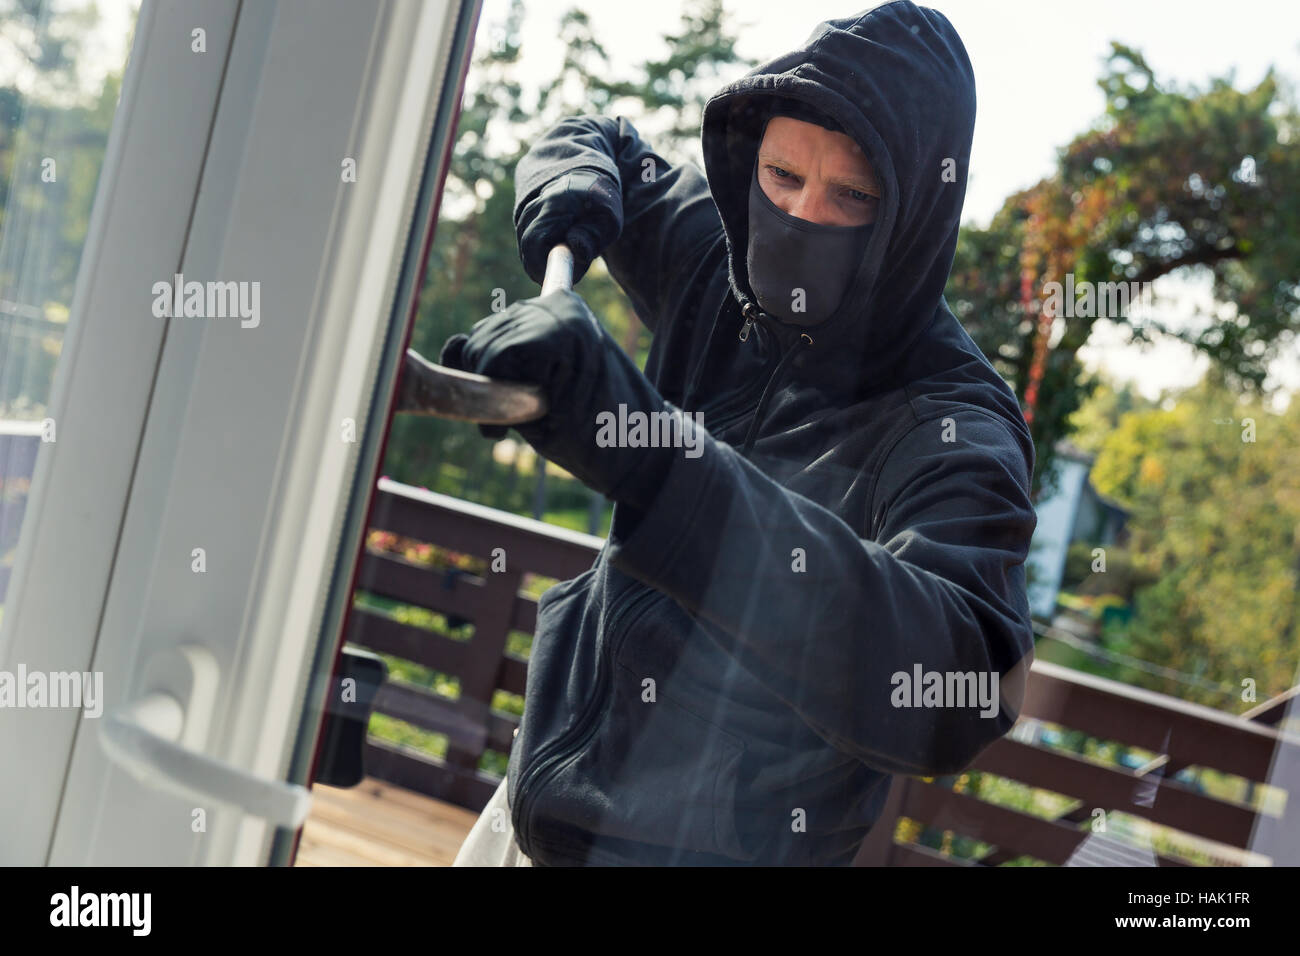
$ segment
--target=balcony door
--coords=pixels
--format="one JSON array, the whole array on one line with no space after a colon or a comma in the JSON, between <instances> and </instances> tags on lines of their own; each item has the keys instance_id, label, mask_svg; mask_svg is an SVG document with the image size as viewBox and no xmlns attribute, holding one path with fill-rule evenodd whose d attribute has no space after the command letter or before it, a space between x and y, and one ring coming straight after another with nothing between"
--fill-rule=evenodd
<instances>
[{"instance_id":1,"label":"balcony door","mask_svg":"<svg viewBox=\"0 0 1300 956\"><path fill-rule=\"evenodd\" d=\"M100 166L67 170L94 197L66 317L18 300L9 328L66 319L44 412L11 429L35 451L0 617L0 675L28 696L0 713L0 864L260 864L283 861L308 808L307 784L345 609L430 226L434 220L477 14L477 0L146 0L120 20L133 38L111 124ZM40 270L41 236L6 208L0 223L0 251L18 249Z\"/></svg>"}]
</instances>

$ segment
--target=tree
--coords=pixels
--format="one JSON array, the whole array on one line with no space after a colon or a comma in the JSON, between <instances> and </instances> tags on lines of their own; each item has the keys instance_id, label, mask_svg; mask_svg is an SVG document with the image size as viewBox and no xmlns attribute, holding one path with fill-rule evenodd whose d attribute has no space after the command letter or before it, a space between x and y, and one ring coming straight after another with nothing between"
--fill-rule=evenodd
<instances>
[{"instance_id":1,"label":"tree","mask_svg":"<svg viewBox=\"0 0 1300 956\"><path fill-rule=\"evenodd\" d=\"M1084 452L1096 454L1109 436L1118 426L1124 415L1130 412L1144 411L1159 407L1159 401L1151 401L1142 396L1131 383L1114 384L1105 375L1099 374L1083 380L1083 387L1087 389L1089 396L1067 420L1069 442Z\"/></svg>"},{"instance_id":2,"label":"tree","mask_svg":"<svg viewBox=\"0 0 1300 956\"><path fill-rule=\"evenodd\" d=\"M1226 383L1224 373L1213 370L1200 384L1182 393L1170 407L1125 413L1102 445L1091 475L1096 488L1131 510L1126 560L1153 583L1137 588L1134 618L1125 629L1108 633L1109 646L1138 658L1195 674L1238 691L1247 677L1255 681L1259 701L1290 688L1300 663L1300 401L1292 401L1286 412L1276 413L1256 399L1239 397ZM1180 695L1217 707L1249 708L1237 692L1219 693L1197 687L1174 686L1143 671L1118 674L1121 680Z\"/></svg>"},{"instance_id":3,"label":"tree","mask_svg":"<svg viewBox=\"0 0 1300 956\"><path fill-rule=\"evenodd\" d=\"M949 301L974 338L1025 401L1038 334L1037 301L1025 307L1019 286L1026 274L1038 299L1045 284L1072 274L1077 282L1149 282L1181 270L1210 269L1217 306L1200 330L1176 329L1159 320L1145 325L1123 310L1107 317L1127 326L1133 341L1149 340L1153 334L1176 336L1212 359L1232 387L1255 394L1262 390L1268 363L1293 342L1300 325L1300 200L1290 185L1300 178L1300 155L1295 148L1300 122L1294 97L1271 71L1253 90L1236 90L1231 77L1212 80L1205 91L1161 85L1139 51L1115 42L1100 85L1107 96L1102 120L1061 150L1054 175L1009 198L986 229L963 229L948 290ZM1090 383L1080 380L1078 355L1099 315L1056 317L1058 340L1045 359L1033 426L1041 480L1068 418L1090 392Z\"/></svg>"}]
</instances>

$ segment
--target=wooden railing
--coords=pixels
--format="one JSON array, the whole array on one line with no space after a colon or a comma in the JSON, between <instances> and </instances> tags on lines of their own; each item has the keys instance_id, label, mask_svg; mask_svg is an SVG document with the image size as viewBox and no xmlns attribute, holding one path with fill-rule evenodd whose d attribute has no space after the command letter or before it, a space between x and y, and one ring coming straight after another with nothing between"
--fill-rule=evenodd
<instances>
[{"instance_id":1,"label":"wooden railing","mask_svg":"<svg viewBox=\"0 0 1300 956\"><path fill-rule=\"evenodd\" d=\"M527 662L505 652L510 630L532 634L536 620L536 600L519 592L525 572L563 580L590 568L604 540L381 479L372 513L371 527L491 561L494 550L501 549L505 570L481 577L433 571L392 556L365 552L358 575L357 589L474 623L469 641L460 641L354 607L344 640L378 653L393 655L458 678L458 700L388 682L379 692L375 711L448 737L447 755L442 763L371 738L365 755L368 774L477 811L486 805L499 781L477 768L486 749L509 753L517 720L489 709L495 690L524 694Z\"/></svg>"},{"instance_id":2,"label":"wooden railing","mask_svg":"<svg viewBox=\"0 0 1300 956\"><path fill-rule=\"evenodd\" d=\"M1098 818L1118 812L1190 835L1220 864L1244 863L1250 851L1291 864L1300 863L1300 757L1300 739L1278 731L1281 705L1261 705L1247 719L1039 661L1032 670L1018 727L985 750L970 768L1076 799L1075 807L1055 819L1035 816L955 791L943 781L896 777L881 818L869 834L855 862L862 865L994 865L1023 855L1053 864L1186 865L1183 860L1151 850L1144 854L1096 829ZM381 479L371 526L490 561L495 549L505 558L505 570L480 577L436 572L387 555L366 553L359 572L358 589L473 622L472 638L460 641L354 607L346 638L350 643L429 667L460 679L458 700L390 683L381 690L375 710L448 737L447 757L441 762L372 738L367 747L368 774L477 811L486 804L499 780L477 768L486 748L508 754L517 720L489 709L495 689L524 694L527 662L505 652L510 630L533 633L537 602L519 591L522 576L529 572L559 579L573 577L592 565L603 540ZM1186 767L1207 768L1246 779L1252 796L1262 783L1281 788L1282 816L1211 796L1174 776ZM1131 769L1104 764L1043 743L1041 730L1059 727L1157 754L1147 766ZM894 838L899 818L992 844L996 849L975 864Z\"/></svg>"},{"instance_id":3,"label":"wooden railing","mask_svg":"<svg viewBox=\"0 0 1300 956\"><path fill-rule=\"evenodd\" d=\"M987 748L969 768L1075 798L1081 803L1056 819L1033 816L915 778L896 778L881 820L904 818L993 844L997 849L977 865L993 865L1023 854L1053 864L1098 865L1187 865L1183 860L1155 852L1137 853L1093 823L1116 811L1217 845L1200 845L1216 865L1241 864L1250 851L1295 865L1295 838L1284 835L1300 828L1300 739L1249 719L1036 660L1031 671L1024 708L1013 731ZM1146 766L1132 770L1104 764L1036 741L1043 722L1082 732L1097 740L1117 742L1157 754ZM1277 802L1285 801L1281 817L1258 811L1246 803L1217 799L1175 776L1190 766L1243 777L1248 801L1266 784L1283 789ZM960 861L919 846L896 844L892 826L874 827L855 862L871 865L963 865Z\"/></svg>"}]
</instances>

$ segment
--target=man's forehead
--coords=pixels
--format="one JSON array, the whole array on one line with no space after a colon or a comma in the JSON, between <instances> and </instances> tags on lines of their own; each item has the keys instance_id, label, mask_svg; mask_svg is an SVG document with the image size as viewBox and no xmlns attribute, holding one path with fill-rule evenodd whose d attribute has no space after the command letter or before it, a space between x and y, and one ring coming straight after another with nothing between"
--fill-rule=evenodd
<instances>
[{"instance_id":1,"label":"man's forehead","mask_svg":"<svg viewBox=\"0 0 1300 956\"><path fill-rule=\"evenodd\" d=\"M764 144L775 143L793 143L836 144L839 150L850 154L866 156L861 147L850 135L829 130L816 124L790 117L778 115L771 118L766 125L763 140Z\"/></svg>"},{"instance_id":2,"label":"man's forehead","mask_svg":"<svg viewBox=\"0 0 1300 956\"><path fill-rule=\"evenodd\" d=\"M869 174L871 166L865 152L853 138L792 117L775 116L768 122L760 147L760 153L766 156L781 154L780 158L792 161L817 155L822 156L828 151L835 160L853 170Z\"/></svg>"}]
</instances>

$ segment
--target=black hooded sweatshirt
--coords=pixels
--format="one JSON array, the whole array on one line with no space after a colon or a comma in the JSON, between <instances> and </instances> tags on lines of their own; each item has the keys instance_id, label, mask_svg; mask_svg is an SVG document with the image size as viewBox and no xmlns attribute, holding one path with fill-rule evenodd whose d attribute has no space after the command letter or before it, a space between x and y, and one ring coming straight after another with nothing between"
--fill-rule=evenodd
<instances>
[{"instance_id":1,"label":"black hooded sweatshirt","mask_svg":"<svg viewBox=\"0 0 1300 956\"><path fill-rule=\"evenodd\" d=\"M671 166L623 118L575 117L559 122L518 163L516 213L550 181L577 168L601 170L620 182L626 225L603 259L654 335L645 373L669 403L702 416L705 436L694 458L677 449L654 502L642 511L617 504L609 538L592 569L545 592L540 599L521 726L510 754L507 793L518 846L537 864L848 864L881 811L893 773L929 776L957 773L1016 722L1033 647L1023 565L1036 521L1029 494L1034 448L1015 397L942 300L957 240L974 120L974 79L962 42L942 14L898 0L849 18L822 23L802 46L721 89L705 106L702 134L706 177L690 164ZM759 311L746 271L747 201L757 146L775 96L799 100L830 117L862 146L883 189L875 227L837 312L815 328L786 325ZM991 711L974 702L976 680L999 689ZM936 673L950 696L934 696Z\"/></svg>"}]
</instances>

